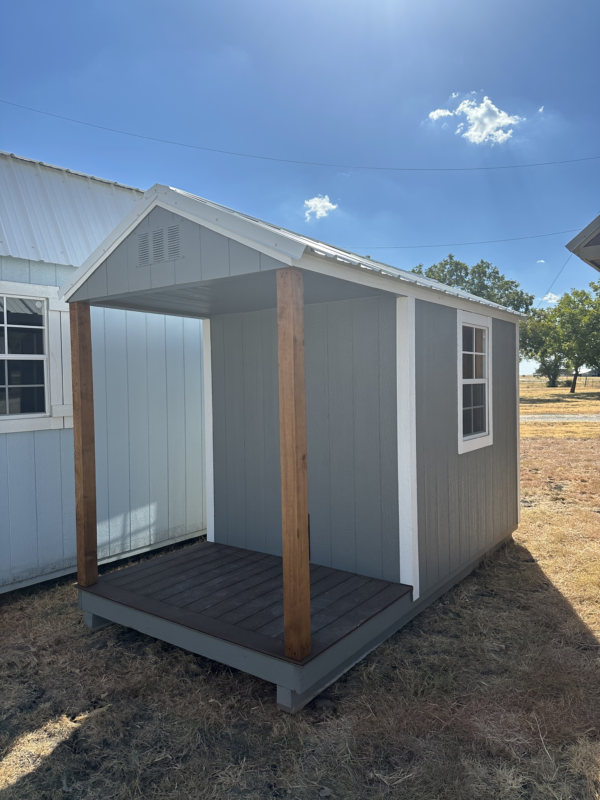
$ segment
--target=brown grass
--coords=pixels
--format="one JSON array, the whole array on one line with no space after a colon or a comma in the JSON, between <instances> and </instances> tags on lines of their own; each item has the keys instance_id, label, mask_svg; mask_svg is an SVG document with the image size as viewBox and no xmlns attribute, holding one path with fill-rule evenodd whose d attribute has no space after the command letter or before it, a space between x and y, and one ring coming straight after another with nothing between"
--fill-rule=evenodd
<instances>
[{"instance_id":1,"label":"brown grass","mask_svg":"<svg viewBox=\"0 0 600 800\"><path fill-rule=\"evenodd\" d=\"M582 439L598 438L600 435L600 422L568 422L558 421L554 422L550 421L527 421L526 418L521 418L520 430L522 439L528 438Z\"/></svg>"},{"instance_id":2,"label":"brown grass","mask_svg":"<svg viewBox=\"0 0 600 800\"><path fill-rule=\"evenodd\" d=\"M522 416L529 414L600 414L600 391L598 386L585 388L580 380L575 394L571 394L569 388L562 387L556 388L526 384L520 383L520 411Z\"/></svg>"},{"instance_id":3,"label":"brown grass","mask_svg":"<svg viewBox=\"0 0 600 800\"><path fill-rule=\"evenodd\" d=\"M92 634L83 627L71 581L66 579L1 596L0 618L0 800L65 798L97 799L262 798L408 798L418 800L494 798L534 800L600 799L600 439L543 438L522 441L522 521L514 543L489 558L478 570L374 652L295 718L277 711L272 685L117 626Z\"/></svg>"}]
</instances>

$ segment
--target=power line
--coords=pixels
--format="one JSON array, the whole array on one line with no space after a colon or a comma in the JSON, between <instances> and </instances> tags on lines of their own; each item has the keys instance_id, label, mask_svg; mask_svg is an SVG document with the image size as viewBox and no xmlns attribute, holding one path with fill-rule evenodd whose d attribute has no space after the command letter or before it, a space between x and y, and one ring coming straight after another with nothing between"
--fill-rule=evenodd
<instances>
[{"instance_id":1,"label":"power line","mask_svg":"<svg viewBox=\"0 0 600 800\"><path fill-rule=\"evenodd\" d=\"M399 167L354 165L307 161L281 158L213 148L125 131L64 116L19 104L0 98L1 103L65 121L122 135L171 145L215 153L245 158L298 165L327 167L360 170L408 172L454 172L487 171L517 169L575 163L596 160L600 160L600 156L532 163L494 166L460 167Z\"/></svg>"},{"instance_id":2,"label":"power line","mask_svg":"<svg viewBox=\"0 0 600 800\"><path fill-rule=\"evenodd\" d=\"M567 259L561 268L551 284L547 290L542 296L537 307L538 309L545 298L549 293L567 265L569 261L573 254L571 252Z\"/></svg>"},{"instance_id":3,"label":"power line","mask_svg":"<svg viewBox=\"0 0 600 800\"><path fill-rule=\"evenodd\" d=\"M493 240L485 240L469 242L449 243L441 244L390 246L356 246L347 249L354 251L363 250L390 249L415 249L445 247L450 247L496 243L534 239L554 236L579 231L580 228L557 232L521 237L516 237Z\"/></svg>"}]
</instances>

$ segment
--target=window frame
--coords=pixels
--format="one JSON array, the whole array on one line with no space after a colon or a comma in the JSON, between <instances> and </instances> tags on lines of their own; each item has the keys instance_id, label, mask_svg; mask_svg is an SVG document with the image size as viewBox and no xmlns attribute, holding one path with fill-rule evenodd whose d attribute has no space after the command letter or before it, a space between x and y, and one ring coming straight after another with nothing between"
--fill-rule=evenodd
<instances>
[{"instance_id":1,"label":"window frame","mask_svg":"<svg viewBox=\"0 0 600 800\"><path fill-rule=\"evenodd\" d=\"M44 301L45 317L45 391L46 413L0 415L0 434L69 428L73 427L70 364L69 307L63 300L58 299L59 287L51 285L33 284L0 280L0 296Z\"/></svg>"},{"instance_id":2,"label":"window frame","mask_svg":"<svg viewBox=\"0 0 600 800\"><path fill-rule=\"evenodd\" d=\"M48 298L25 293L8 293L0 288L0 300L4 301L4 322L0 324L5 333L5 347L8 351L8 328L23 328L43 331L43 354L18 354L0 353L0 361L42 361L44 376L44 412L10 414L12 413L0 414L0 420L7 421L46 418L51 415L49 384L49 341L48 318ZM42 303L42 312L43 324L39 326L9 325L7 315L7 305L6 301L11 299L30 300ZM8 385L4 388L8 402Z\"/></svg>"},{"instance_id":3,"label":"window frame","mask_svg":"<svg viewBox=\"0 0 600 800\"><path fill-rule=\"evenodd\" d=\"M461 454L473 451L493 444L493 358L492 335L492 317L459 310L457 314L457 392L458 414L458 453ZM464 379L462 374L463 366L463 325L473 326L486 329L486 338L487 344L486 355L487 377L485 378L486 388L487 432L470 435L466 439L463 435L463 386L467 383L471 384L477 379Z\"/></svg>"}]
</instances>

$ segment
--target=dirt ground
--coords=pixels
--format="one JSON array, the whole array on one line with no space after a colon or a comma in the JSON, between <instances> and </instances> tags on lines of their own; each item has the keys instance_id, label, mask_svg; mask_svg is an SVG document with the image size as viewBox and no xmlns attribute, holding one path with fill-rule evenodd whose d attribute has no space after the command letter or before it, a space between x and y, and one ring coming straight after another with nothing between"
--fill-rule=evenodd
<instances>
[{"instance_id":1,"label":"dirt ground","mask_svg":"<svg viewBox=\"0 0 600 800\"><path fill-rule=\"evenodd\" d=\"M540 436L522 438L522 521L513 543L489 558L478 570L364 660L298 715L292 718L276 710L274 686L115 625L94 634L84 629L70 578L0 596L0 800L62 798L129 800L135 798L287 798L302 800L324 797L353 799L406 798L413 800L512 798L570 800L600 798L600 442L596 426L580 437L551 435L555 426L542 424Z\"/></svg>"}]
</instances>

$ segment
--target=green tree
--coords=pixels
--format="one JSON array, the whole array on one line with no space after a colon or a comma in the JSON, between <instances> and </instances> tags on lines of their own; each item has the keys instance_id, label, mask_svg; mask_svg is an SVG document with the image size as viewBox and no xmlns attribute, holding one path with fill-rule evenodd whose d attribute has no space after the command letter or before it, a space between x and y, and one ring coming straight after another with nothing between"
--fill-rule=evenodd
<instances>
[{"instance_id":1,"label":"green tree","mask_svg":"<svg viewBox=\"0 0 600 800\"><path fill-rule=\"evenodd\" d=\"M510 280L500 273L497 267L486 261L482 260L471 268L465 263L456 259L450 253L447 258L438 263L431 266L424 270L422 263L415 267L412 272L441 282L448 286L459 288L489 301L494 302L523 313L528 313L533 304L534 296L523 291L517 281Z\"/></svg>"},{"instance_id":2,"label":"green tree","mask_svg":"<svg viewBox=\"0 0 600 800\"><path fill-rule=\"evenodd\" d=\"M520 343L521 355L526 358L536 360L539 364L537 372L547 378L549 387L556 387L561 370L565 362L564 349L555 308L549 309L538 309L531 312L528 320L520 324Z\"/></svg>"},{"instance_id":3,"label":"green tree","mask_svg":"<svg viewBox=\"0 0 600 800\"><path fill-rule=\"evenodd\" d=\"M580 371L583 366L594 368L600 366L600 283L590 283L591 291L572 289L571 293L565 293L558 302L554 310L557 320L558 334L560 338L562 351L565 360L573 371L573 378L570 392L575 393L577 381Z\"/></svg>"}]
</instances>

